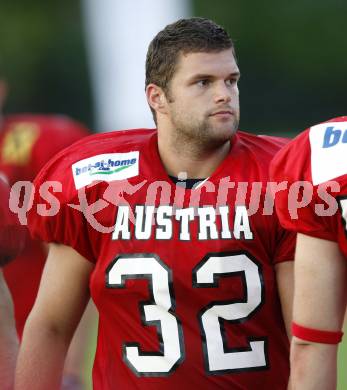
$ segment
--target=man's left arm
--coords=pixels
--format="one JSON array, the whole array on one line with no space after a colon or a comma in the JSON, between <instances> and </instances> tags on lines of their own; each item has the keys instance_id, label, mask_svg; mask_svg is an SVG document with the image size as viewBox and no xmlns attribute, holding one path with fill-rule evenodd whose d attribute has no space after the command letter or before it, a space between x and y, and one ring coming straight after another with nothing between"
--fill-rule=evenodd
<instances>
[{"instance_id":1,"label":"man's left arm","mask_svg":"<svg viewBox=\"0 0 347 390\"><path fill-rule=\"evenodd\" d=\"M302 338L293 336L291 350L291 376L294 389L321 390L335 389L337 381L337 357L338 341L327 340L326 335L338 336L342 326L346 305L347 287L346 283L347 277L347 268L346 259L341 252L336 242L320 239L302 234L298 234L295 262L295 288L293 318L294 322L302 328L301 332Z\"/></svg>"},{"instance_id":2,"label":"man's left arm","mask_svg":"<svg viewBox=\"0 0 347 390\"><path fill-rule=\"evenodd\" d=\"M281 303L282 313L285 324L286 329L289 340L291 339L291 331L292 315L293 307L294 285L294 261L285 261L285 262L276 263L275 267L277 286Z\"/></svg>"},{"instance_id":3,"label":"man's left arm","mask_svg":"<svg viewBox=\"0 0 347 390\"><path fill-rule=\"evenodd\" d=\"M292 336L291 327L292 323L293 309L294 287L294 261L285 261L285 262L276 263L275 267L277 286L280 300L283 319L285 324L286 330L289 340L291 340ZM290 390L292 389L292 382L289 377L289 381L287 389Z\"/></svg>"},{"instance_id":4,"label":"man's left arm","mask_svg":"<svg viewBox=\"0 0 347 390\"><path fill-rule=\"evenodd\" d=\"M86 370L86 366L89 368L93 355L90 350L91 346L96 347L98 313L94 303L90 300L72 339L65 362L63 375L62 390L73 390L84 389L91 379L91 370Z\"/></svg>"}]
</instances>

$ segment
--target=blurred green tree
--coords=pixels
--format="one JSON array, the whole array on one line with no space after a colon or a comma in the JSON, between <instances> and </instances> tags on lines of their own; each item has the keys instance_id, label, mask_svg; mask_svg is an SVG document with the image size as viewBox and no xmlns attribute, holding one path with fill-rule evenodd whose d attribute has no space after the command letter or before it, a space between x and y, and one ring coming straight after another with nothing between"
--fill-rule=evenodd
<instances>
[{"instance_id":1,"label":"blurred green tree","mask_svg":"<svg viewBox=\"0 0 347 390\"><path fill-rule=\"evenodd\" d=\"M314 123L346 113L344 98L346 84L344 72L347 67L347 55L345 50L347 41L343 28L347 11L347 2L343 0L294 0L290 2L274 0L263 2L254 2L242 0L192 0L194 15L210 17L226 27L235 40L242 77L240 82L241 98L241 129L257 132L295 133ZM92 126L92 103L84 40L80 3L67 0L56 2L43 2L39 0L1 0L0 8L0 64L12 88L6 111L64 112Z\"/></svg>"},{"instance_id":2,"label":"blurred green tree","mask_svg":"<svg viewBox=\"0 0 347 390\"><path fill-rule=\"evenodd\" d=\"M80 8L78 2L63 0L56 2L44 2L40 0L2 0L0 4L0 50L1 72L10 85L10 94L6 108L6 112L39 112L43 113L54 112L68 114L84 122L90 126L92 122L91 96L87 68Z\"/></svg>"},{"instance_id":3,"label":"blurred green tree","mask_svg":"<svg viewBox=\"0 0 347 390\"><path fill-rule=\"evenodd\" d=\"M343 0L333 0L328 2L323 0L294 0L290 2L274 0L259 2L240 0L220 0L213 2L206 0L194 0L195 15L209 17L226 27L235 41L242 76L240 82L241 104L241 128L257 132L297 132L312 124L337 116L346 114L346 105L344 99L347 83L344 73L347 68L347 35L342 30L347 12L347 2Z\"/></svg>"}]
</instances>

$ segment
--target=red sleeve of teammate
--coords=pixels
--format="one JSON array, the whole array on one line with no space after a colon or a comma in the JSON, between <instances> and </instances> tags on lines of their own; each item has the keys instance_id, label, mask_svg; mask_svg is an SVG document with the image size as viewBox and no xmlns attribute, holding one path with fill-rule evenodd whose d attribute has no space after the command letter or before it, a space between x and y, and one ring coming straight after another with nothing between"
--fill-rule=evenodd
<instances>
[{"instance_id":1,"label":"red sleeve of teammate","mask_svg":"<svg viewBox=\"0 0 347 390\"><path fill-rule=\"evenodd\" d=\"M313 184L312 175L311 159L310 128L297 137L287 145L276 155L271 164L270 169L270 177L272 182L279 183L284 182L286 189L277 191L275 195L275 204L277 213L282 226L290 230L316 237L333 241L337 241L337 214L329 215L318 211L329 207L329 200L333 200L336 195L329 187L329 182L323 183L321 187ZM328 196L324 197L323 191Z\"/></svg>"},{"instance_id":2,"label":"red sleeve of teammate","mask_svg":"<svg viewBox=\"0 0 347 390\"><path fill-rule=\"evenodd\" d=\"M39 138L34 146L32 160L34 164L32 167L35 176L46 163L56 154L65 148L84 137L90 134L89 130L80 123L64 116L54 116L51 118L44 118L39 124L42 130Z\"/></svg>"},{"instance_id":3,"label":"red sleeve of teammate","mask_svg":"<svg viewBox=\"0 0 347 390\"><path fill-rule=\"evenodd\" d=\"M11 212L9 208L9 188L5 182L0 179L0 266L3 266L16 257L23 248L25 239L26 231L25 227L20 225L16 215Z\"/></svg>"},{"instance_id":4,"label":"red sleeve of teammate","mask_svg":"<svg viewBox=\"0 0 347 390\"><path fill-rule=\"evenodd\" d=\"M296 233L282 228L278 221L278 226L276 238L276 242L274 258L274 262L277 263L288 261L294 261L295 248L296 238Z\"/></svg>"},{"instance_id":5,"label":"red sleeve of teammate","mask_svg":"<svg viewBox=\"0 0 347 390\"><path fill-rule=\"evenodd\" d=\"M296 238L296 233L293 232L282 227L282 226L275 212L273 220L275 221L274 242L274 253L273 258L274 263L278 263L288 261L293 261L294 259L295 248ZM271 146L276 148L271 153L272 156L279 150L288 144L289 140L285 138L276 137L268 136L260 136L263 138L267 139L271 141Z\"/></svg>"},{"instance_id":6,"label":"red sleeve of teammate","mask_svg":"<svg viewBox=\"0 0 347 390\"><path fill-rule=\"evenodd\" d=\"M75 162L71 160L71 154L66 150L57 154L40 172L37 176L34 182L34 188L33 205L28 213L28 227L33 238L44 241L49 243L54 242L64 244L73 248L83 256L92 262L96 261L90 246L89 233L90 235L89 226L85 221L84 213L81 211L80 204L79 194L75 187L73 178L71 165ZM44 183L49 181L56 182L58 191L54 191L52 188L48 191L55 197L53 210L51 204L45 200L40 189ZM44 215L38 210L42 210L42 206L50 211L49 215Z\"/></svg>"}]
</instances>

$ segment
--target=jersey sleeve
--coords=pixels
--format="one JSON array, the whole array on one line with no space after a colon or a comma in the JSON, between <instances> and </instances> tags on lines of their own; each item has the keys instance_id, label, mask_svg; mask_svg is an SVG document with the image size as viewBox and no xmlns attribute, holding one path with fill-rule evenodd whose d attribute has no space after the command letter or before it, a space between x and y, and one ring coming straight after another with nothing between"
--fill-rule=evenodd
<instances>
[{"instance_id":1,"label":"jersey sleeve","mask_svg":"<svg viewBox=\"0 0 347 390\"><path fill-rule=\"evenodd\" d=\"M276 237L276 244L274 258L274 263L279 263L287 261L293 261L294 259L296 239L296 233L292 231L282 228L278 220L278 225Z\"/></svg>"},{"instance_id":2,"label":"jersey sleeve","mask_svg":"<svg viewBox=\"0 0 347 390\"><path fill-rule=\"evenodd\" d=\"M138 152L120 153L125 148L131 148L143 139L148 140L154 133L143 128L135 131L122 131L94 134L80 140L60 152L45 165L34 180L34 190L32 206L28 213L28 219L29 229L33 238L48 242L64 244L73 248L88 260L95 263L100 254L97 245L91 244L99 241L105 225L110 229L113 223L111 212L101 211L99 207L103 201L112 208L114 199L108 200L102 199L106 188L110 182L120 183L127 183L126 179L138 175ZM118 164L122 162L126 163L127 170L119 169ZM111 168L107 164L116 169L110 174L103 174ZM98 223L105 213L107 220ZM119 160L121 154L125 158L124 161ZM119 159L113 162L112 157ZM115 188L113 193L117 193Z\"/></svg>"},{"instance_id":3,"label":"jersey sleeve","mask_svg":"<svg viewBox=\"0 0 347 390\"><path fill-rule=\"evenodd\" d=\"M40 172L35 179L34 184L33 202L28 214L28 227L33 238L44 241L48 243L60 243L71 247L74 249L88 260L94 263L96 259L92 250L89 237L91 233L83 212L80 207L79 194L75 187L71 167L73 163L72 157L68 151L64 151L55 156Z\"/></svg>"},{"instance_id":4,"label":"jersey sleeve","mask_svg":"<svg viewBox=\"0 0 347 390\"><path fill-rule=\"evenodd\" d=\"M26 228L20 224L16 214L11 211L9 207L9 197L10 193L8 185L4 181L0 179L0 266L3 266L13 259L20 253L24 246L25 239L27 232Z\"/></svg>"},{"instance_id":5,"label":"jersey sleeve","mask_svg":"<svg viewBox=\"0 0 347 390\"><path fill-rule=\"evenodd\" d=\"M327 129L331 128L332 123L330 121L306 130L287 145L276 155L271 164L270 169L271 181L284 184L286 188L278 191L274 194L276 210L282 226L287 229L315 237L334 241L338 241L337 233L338 219L337 211L330 213L318 211L327 209L334 203L336 204L333 181L338 175L332 163L326 160L323 152L325 136ZM318 171L325 165L327 169L323 180L316 180ZM318 159L316 153L321 153Z\"/></svg>"}]
</instances>

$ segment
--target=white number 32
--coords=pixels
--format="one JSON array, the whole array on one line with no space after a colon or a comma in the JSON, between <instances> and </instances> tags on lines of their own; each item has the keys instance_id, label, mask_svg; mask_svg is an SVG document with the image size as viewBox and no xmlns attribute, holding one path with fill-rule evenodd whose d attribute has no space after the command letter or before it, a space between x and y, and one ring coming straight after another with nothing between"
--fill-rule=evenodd
<instances>
[{"instance_id":1,"label":"white number 32","mask_svg":"<svg viewBox=\"0 0 347 390\"><path fill-rule=\"evenodd\" d=\"M208 373L216 374L265 367L267 366L266 345L266 340L249 340L249 348L228 349L221 328L220 319L236 322L243 322L262 304L263 288L260 266L245 253L232 254L211 254L205 257L193 270L193 288L217 288L220 277L231 277L242 274L245 282L245 300L241 302L213 302L201 310L198 317L202 329L205 366ZM143 323L149 325L156 325L161 347L160 351L149 353L142 353L138 342L123 343L123 354L125 362L137 376L166 376L173 372L184 359L184 344L181 324L175 313L173 294L172 275L171 269L155 254L119 255L107 269L106 280L106 286L110 288L125 288L125 279L148 279L152 299L144 303L140 309Z\"/></svg>"}]
</instances>

